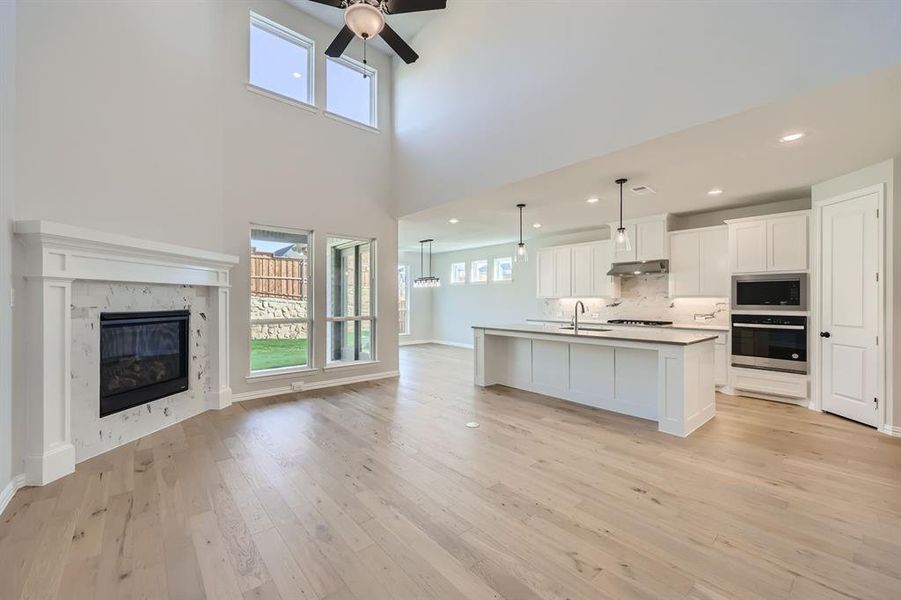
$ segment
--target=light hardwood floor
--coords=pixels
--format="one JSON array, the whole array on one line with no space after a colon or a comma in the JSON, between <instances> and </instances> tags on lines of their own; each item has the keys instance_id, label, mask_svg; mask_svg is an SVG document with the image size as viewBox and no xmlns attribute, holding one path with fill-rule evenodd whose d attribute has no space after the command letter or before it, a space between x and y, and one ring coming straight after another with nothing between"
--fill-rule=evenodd
<instances>
[{"instance_id":1,"label":"light hardwood floor","mask_svg":"<svg viewBox=\"0 0 901 600\"><path fill-rule=\"evenodd\" d=\"M405 599L794 598L901 598L901 441L839 418L777 403L719 396L717 417L686 440L658 433L655 424L505 388L477 389L472 384L470 351L438 346L403 347L400 379L251 402L199 416L79 465L75 474L45 487L20 490L0 519L0 598L124 599L129 598ZM482 423L477 430L463 426L472 419Z\"/></svg>"}]
</instances>

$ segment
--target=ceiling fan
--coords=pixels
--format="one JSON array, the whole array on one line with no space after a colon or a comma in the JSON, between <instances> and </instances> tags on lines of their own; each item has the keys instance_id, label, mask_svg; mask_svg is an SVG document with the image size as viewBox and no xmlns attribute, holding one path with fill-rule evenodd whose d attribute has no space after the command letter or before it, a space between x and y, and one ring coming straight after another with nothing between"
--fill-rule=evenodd
<instances>
[{"instance_id":1,"label":"ceiling fan","mask_svg":"<svg viewBox=\"0 0 901 600\"><path fill-rule=\"evenodd\" d=\"M385 21L386 15L446 9L446 0L310 0L315 2L344 10L345 25L324 53L331 57L340 57L355 35L363 40L365 53L365 42L377 35L381 35L385 42L408 64L415 62L419 57L413 50Z\"/></svg>"}]
</instances>

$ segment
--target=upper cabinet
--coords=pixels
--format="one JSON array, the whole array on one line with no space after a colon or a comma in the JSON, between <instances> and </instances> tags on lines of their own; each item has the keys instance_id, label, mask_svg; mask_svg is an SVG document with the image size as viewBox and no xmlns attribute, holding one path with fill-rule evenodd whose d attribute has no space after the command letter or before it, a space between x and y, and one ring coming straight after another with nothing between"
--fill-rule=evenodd
<instances>
[{"instance_id":1,"label":"upper cabinet","mask_svg":"<svg viewBox=\"0 0 901 600\"><path fill-rule=\"evenodd\" d=\"M789 213L726 221L728 228L729 264L732 273L745 273L803 271L808 270L808 232L809 210Z\"/></svg>"},{"instance_id":2,"label":"upper cabinet","mask_svg":"<svg viewBox=\"0 0 901 600\"><path fill-rule=\"evenodd\" d=\"M706 228L673 232L669 236L670 275L669 279L671 296L729 297L730 280L728 266L728 230L726 225Z\"/></svg>"},{"instance_id":3,"label":"upper cabinet","mask_svg":"<svg viewBox=\"0 0 901 600\"><path fill-rule=\"evenodd\" d=\"M618 294L618 281L606 274L610 269L612 243L608 240L603 241L540 249L537 253L537 297L542 298L581 297L610 297Z\"/></svg>"},{"instance_id":4,"label":"upper cabinet","mask_svg":"<svg viewBox=\"0 0 901 600\"><path fill-rule=\"evenodd\" d=\"M651 260L668 258L667 232L669 221L669 216L665 214L646 218L624 221L623 226L627 231L631 244L631 251L613 251L613 262L627 262ZM620 222L610 223L611 237L615 235Z\"/></svg>"}]
</instances>

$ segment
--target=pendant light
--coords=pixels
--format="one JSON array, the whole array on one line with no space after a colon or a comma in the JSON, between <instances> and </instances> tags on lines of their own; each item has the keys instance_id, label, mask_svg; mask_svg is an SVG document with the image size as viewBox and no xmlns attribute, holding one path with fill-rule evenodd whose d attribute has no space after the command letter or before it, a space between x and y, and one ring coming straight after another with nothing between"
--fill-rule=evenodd
<instances>
[{"instance_id":1,"label":"pendant light","mask_svg":"<svg viewBox=\"0 0 901 600\"><path fill-rule=\"evenodd\" d=\"M631 251L631 243L627 232L623 224L623 185L627 182L627 178L620 178L614 182L620 186L620 225L614 234L614 249L618 252L627 252Z\"/></svg>"},{"instance_id":2,"label":"pendant light","mask_svg":"<svg viewBox=\"0 0 901 600\"><path fill-rule=\"evenodd\" d=\"M416 278L413 283L413 288L435 288L440 287L440 279L436 276L432 276L432 245L433 239L420 240L421 249L420 252L421 257L420 264L420 277ZM429 261L428 276L424 276L423 273L424 244L429 243Z\"/></svg>"},{"instance_id":3,"label":"pendant light","mask_svg":"<svg viewBox=\"0 0 901 600\"><path fill-rule=\"evenodd\" d=\"M514 255L514 262L528 262L528 254L523 239L523 210L526 205L521 203L516 205L519 210L519 242L516 247Z\"/></svg>"}]
</instances>

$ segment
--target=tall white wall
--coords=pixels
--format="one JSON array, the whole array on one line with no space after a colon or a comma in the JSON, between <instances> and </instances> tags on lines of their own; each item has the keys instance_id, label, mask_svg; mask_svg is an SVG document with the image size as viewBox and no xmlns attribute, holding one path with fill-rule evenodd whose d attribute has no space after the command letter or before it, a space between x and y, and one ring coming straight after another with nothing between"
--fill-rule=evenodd
<instances>
[{"instance_id":1,"label":"tall white wall","mask_svg":"<svg viewBox=\"0 0 901 600\"><path fill-rule=\"evenodd\" d=\"M776 3L679 1L619 2L491 0L451 2L413 41L422 58L414 65L396 69L396 191L403 215L618 150L638 143L784 98L901 61L901 4L892 0Z\"/></svg>"},{"instance_id":2,"label":"tall white wall","mask_svg":"<svg viewBox=\"0 0 901 600\"><path fill-rule=\"evenodd\" d=\"M308 375L306 381L391 372L397 369L396 279L397 225L389 192L391 146L391 58L378 52L369 52L369 63L379 71L379 132L371 132L246 90L249 11L253 10L316 41L316 102L324 106L324 51L337 30L278 0L154 2L20 1L16 17L17 114L15 219L45 219L238 255L242 261L232 272L230 317L231 387L237 395L286 386L298 377L251 383L244 379L249 372L249 228L251 223L308 229L315 232L315 258L323 259L328 234L374 237L378 240L377 364ZM315 276L313 349L321 361L325 356L325 269L322 261ZM13 406L14 462L21 461L22 444L14 432L23 430L24 414L18 401ZM14 330L15 355L20 356L28 332ZM21 379L16 378L14 399L23 397ZM16 306L15 322L22 322L26 306ZM4 51L11 41L3 32ZM357 43L348 54L357 55Z\"/></svg>"},{"instance_id":3,"label":"tall white wall","mask_svg":"<svg viewBox=\"0 0 901 600\"><path fill-rule=\"evenodd\" d=\"M886 396L890 400L886 423L893 424L901 433L901 365L901 199L897 191L896 182L901 172L901 157L896 157L812 186L812 199L813 203L875 185L884 185L886 192L886 213L884 217L885 251L885 306L890 309L886 315Z\"/></svg>"},{"instance_id":4,"label":"tall white wall","mask_svg":"<svg viewBox=\"0 0 901 600\"><path fill-rule=\"evenodd\" d=\"M13 415L12 408L12 384L11 361L12 339L12 312L10 308L12 269L12 248L10 227L12 218L15 168L14 146L15 136L15 95L14 91L16 36L15 26L16 4L15 0L0 3L0 494L10 484L13 476L21 470L14 462L12 428Z\"/></svg>"}]
</instances>

